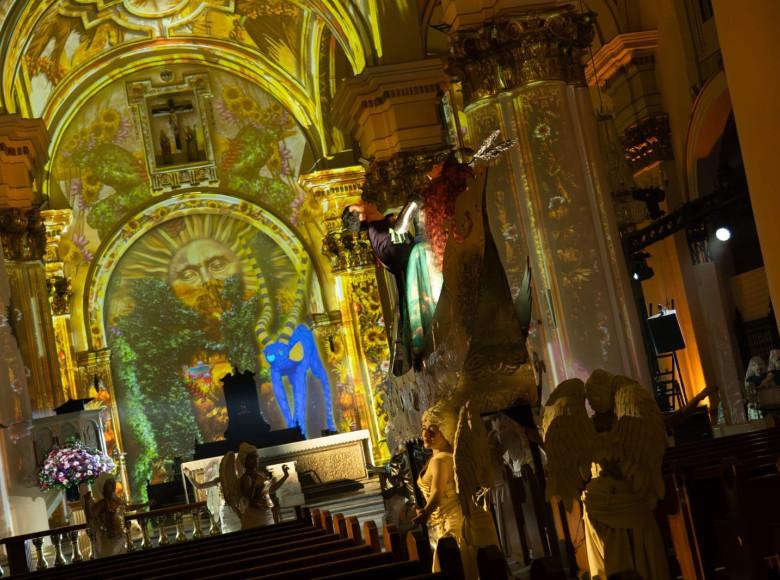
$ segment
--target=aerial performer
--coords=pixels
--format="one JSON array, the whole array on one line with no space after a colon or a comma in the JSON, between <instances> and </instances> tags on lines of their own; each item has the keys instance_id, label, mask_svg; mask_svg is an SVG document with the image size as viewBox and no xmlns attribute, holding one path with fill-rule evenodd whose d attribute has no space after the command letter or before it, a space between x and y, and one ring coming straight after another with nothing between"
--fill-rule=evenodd
<instances>
[{"instance_id":1,"label":"aerial performer","mask_svg":"<svg viewBox=\"0 0 780 580\"><path fill-rule=\"evenodd\" d=\"M489 507L494 475L488 438L481 416L519 404L531 405L536 399L536 381L525 344L530 320L530 282L514 301L489 225L487 213L487 168L450 160L441 167L441 174L434 177L428 199L423 202L427 240L434 264L439 266L443 276L441 291L422 344L426 364L391 379L384 405L389 416L388 443L393 451L422 434L424 445L434 453L415 481L425 500L417 510L416 522L425 524L434 554L434 569L439 569L438 542L443 537L453 537L460 548L466 578L477 579L476 557L479 549L500 544ZM427 202L439 195L441 204L435 212ZM498 147L512 146L505 142Z\"/></svg>"},{"instance_id":2,"label":"aerial performer","mask_svg":"<svg viewBox=\"0 0 780 580\"><path fill-rule=\"evenodd\" d=\"M469 232L473 224L466 222L461 230L455 222L456 199L469 187L475 177L473 166L477 161L488 161L514 145L514 141L496 142L499 132L494 132L473 156L469 163L460 163L452 153L444 162L435 165L428 174L429 184L424 190L411 196L398 215L384 214L369 200L347 206L342 213L343 226L346 231L366 231L377 261L394 276L399 300L399 315L394 329L397 352L393 362L396 375L408 370L410 362L419 367L443 284L444 251L451 234L457 241ZM403 361L396 365L399 353Z\"/></svg>"}]
</instances>

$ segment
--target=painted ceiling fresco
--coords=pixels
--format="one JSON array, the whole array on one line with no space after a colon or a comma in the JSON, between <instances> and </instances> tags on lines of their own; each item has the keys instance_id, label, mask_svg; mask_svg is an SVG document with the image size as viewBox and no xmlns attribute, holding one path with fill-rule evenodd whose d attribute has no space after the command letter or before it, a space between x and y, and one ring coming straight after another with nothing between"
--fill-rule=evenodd
<instances>
[{"instance_id":1,"label":"painted ceiling fresco","mask_svg":"<svg viewBox=\"0 0 780 580\"><path fill-rule=\"evenodd\" d=\"M283 84L295 84L316 98L321 45L332 34L355 71L362 70L366 60L360 33L340 2L323 0L311 2L283 0L64 0L57 2L50 1L30 3L28 17L20 25L9 55L17 65L12 78L5 77L6 92L14 85L18 95L29 96L28 110L35 116L45 115L58 86L101 59L116 58L153 40L159 49L161 41L177 45L201 45L204 52L240 49L256 60Z\"/></svg>"},{"instance_id":2,"label":"painted ceiling fresco","mask_svg":"<svg viewBox=\"0 0 780 580\"><path fill-rule=\"evenodd\" d=\"M73 221L65 240L69 264L76 269L82 263L86 270L100 245L107 240L120 223L132 217L157 195L150 187L150 174L156 170L155 157L160 155L159 140L145 142L141 134L155 131L154 118L141 116L128 107L127 81L116 82L92 98L88 105L82 108L65 131L51 162L50 194L55 205L73 208ZM213 185L232 191L250 193L251 198L295 224L308 207L298 199L304 197L296 182L307 145L305 136L290 114L258 87L238 77L219 71L210 71L204 75L212 87L207 111L191 120L180 114L176 136L172 131L173 120L166 115L160 119L158 130L165 134L173 154L191 155L196 166L205 147L204 138L209 138L217 180ZM173 67L169 71L174 81L187 76L189 68ZM176 106L187 102L188 94L176 93ZM151 73L135 75L135 79L153 78ZM192 165L187 159L181 159L183 166ZM81 277L74 270L76 281Z\"/></svg>"}]
</instances>

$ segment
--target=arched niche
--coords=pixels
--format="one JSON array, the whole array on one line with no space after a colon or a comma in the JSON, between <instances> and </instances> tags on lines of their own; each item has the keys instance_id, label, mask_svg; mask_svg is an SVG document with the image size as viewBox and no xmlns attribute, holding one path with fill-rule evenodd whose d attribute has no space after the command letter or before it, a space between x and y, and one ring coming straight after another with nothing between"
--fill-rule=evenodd
<instances>
[{"instance_id":1,"label":"arched niche","mask_svg":"<svg viewBox=\"0 0 780 580\"><path fill-rule=\"evenodd\" d=\"M177 194L152 204L122 224L109 239L103 243L87 275L84 295L85 329L91 350L107 347L107 309L106 298L112 279L128 253L144 238L167 224L176 224L166 231L158 231L160 240L154 240L143 258L147 260L131 270L141 278L145 270L149 276L170 277L170 266L160 262L167 258L172 260L182 248L177 246L177 241L187 244L201 240L212 240L229 249L232 256L240 260L259 259L248 255L247 237L256 234L264 235L278 246L298 276L310 275L311 286L307 291L307 302L322 306L321 271L312 261L304 244L288 224L264 207L240 198L213 191L192 191L182 194ZM242 266L241 272L251 272L256 266ZM170 232L177 228L181 230L175 235ZM191 226L188 222L201 222Z\"/></svg>"},{"instance_id":2,"label":"arched niche","mask_svg":"<svg viewBox=\"0 0 780 580\"><path fill-rule=\"evenodd\" d=\"M700 179L699 172L700 162L710 156L721 138L732 110L729 92L724 72L720 71L703 86L693 105L686 136L685 153L686 196L689 201L700 196Z\"/></svg>"}]
</instances>

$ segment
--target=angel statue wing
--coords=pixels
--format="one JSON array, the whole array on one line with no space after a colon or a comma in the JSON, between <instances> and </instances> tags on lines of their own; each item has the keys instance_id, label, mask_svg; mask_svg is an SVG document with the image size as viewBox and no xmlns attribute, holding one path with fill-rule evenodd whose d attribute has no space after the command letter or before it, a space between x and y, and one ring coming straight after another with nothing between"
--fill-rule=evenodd
<instances>
[{"instance_id":1,"label":"angel statue wing","mask_svg":"<svg viewBox=\"0 0 780 580\"><path fill-rule=\"evenodd\" d=\"M542 411L542 428L544 436L544 450L547 456L547 485L546 490L547 500L557 496L562 500L566 509L570 510L574 499L579 497L584 483L588 479L591 465L595 458L596 452L597 436L594 425L587 415L585 404L585 385L580 379L570 379L561 383L551 394Z\"/></svg>"},{"instance_id":2,"label":"angel statue wing","mask_svg":"<svg viewBox=\"0 0 780 580\"><path fill-rule=\"evenodd\" d=\"M235 453L230 450L222 459L220 463L220 483L222 491L226 504L232 508L239 517L242 512L240 482L235 467Z\"/></svg>"},{"instance_id":3,"label":"angel statue wing","mask_svg":"<svg viewBox=\"0 0 780 580\"><path fill-rule=\"evenodd\" d=\"M472 402L468 402L460 408L455 436L453 460L456 489L464 514L471 514L474 498L493 486L493 478L487 432L479 413Z\"/></svg>"},{"instance_id":4,"label":"angel statue wing","mask_svg":"<svg viewBox=\"0 0 780 580\"><path fill-rule=\"evenodd\" d=\"M616 417L616 425L610 434L612 438L611 444L613 459L619 460L624 477L631 481L634 491L652 491L659 499L664 496L665 488L662 473L662 463L667 444L665 428L662 415L658 406L650 391L628 377L616 376L614 380L616 388L614 409Z\"/></svg>"}]
</instances>

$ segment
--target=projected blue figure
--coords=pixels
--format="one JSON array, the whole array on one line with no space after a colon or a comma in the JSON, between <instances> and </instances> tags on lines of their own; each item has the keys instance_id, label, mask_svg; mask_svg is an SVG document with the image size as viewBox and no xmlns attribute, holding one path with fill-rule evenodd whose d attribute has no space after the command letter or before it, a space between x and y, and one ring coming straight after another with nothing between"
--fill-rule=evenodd
<instances>
[{"instance_id":1,"label":"projected blue figure","mask_svg":"<svg viewBox=\"0 0 780 580\"><path fill-rule=\"evenodd\" d=\"M279 341L268 344L262 352L270 366L273 390L283 415L289 427L299 426L306 436L306 416L307 378L309 371L318 379L322 387L327 414L327 428L332 431L336 431L333 416L329 383L326 370L320 358L312 332L309 328L302 324L294 330L287 343ZM284 376L287 378L293 389L294 406L295 410L294 417L290 411L290 407L284 384Z\"/></svg>"}]
</instances>

